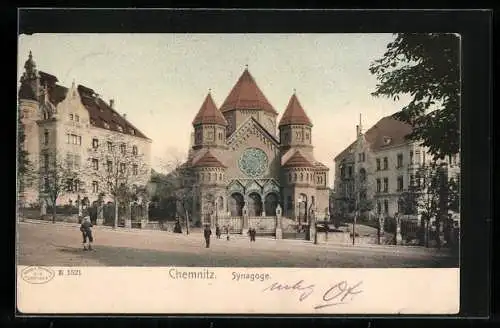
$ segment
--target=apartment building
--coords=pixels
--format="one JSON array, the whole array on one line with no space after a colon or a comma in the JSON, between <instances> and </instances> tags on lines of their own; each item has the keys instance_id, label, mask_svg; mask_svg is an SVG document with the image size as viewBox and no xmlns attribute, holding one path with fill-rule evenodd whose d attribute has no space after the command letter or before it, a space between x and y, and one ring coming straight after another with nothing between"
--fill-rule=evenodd
<instances>
[{"instance_id":1,"label":"apartment building","mask_svg":"<svg viewBox=\"0 0 500 328\"><path fill-rule=\"evenodd\" d=\"M28 59L25 63L18 94L19 112L25 131L25 140L24 147L38 177L23 193L25 204L40 204L44 202L50 206L47 193L47 176L42 172L52 163L61 162L69 169L81 172L76 180L68 182L57 201L57 205L64 205L86 197L93 202L101 192L105 194L105 200L111 200L103 181L95 178L97 172L111 169L110 165L119 165L120 169L130 169L130 183L141 187L149 181L151 160L151 141L127 119L125 114L119 115L113 101L105 102L93 89L73 83L69 88L59 85L56 76L37 70L31 51ZM120 148L123 162L128 158L135 158L127 163L110 163L112 155L106 160L102 155L107 147L111 154L113 145Z\"/></svg>"},{"instance_id":2,"label":"apartment building","mask_svg":"<svg viewBox=\"0 0 500 328\"><path fill-rule=\"evenodd\" d=\"M335 157L335 175L334 188L337 199L346 199L369 200L372 205L371 214L383 213L388 216L392 216L396 213L400 213L399 202L400 196L415 180L415 175L419 167L425 163L430 163L432 158L427 149L418 142L409 141L404 137L413 131L411 126L394 118L391 114L383 118L365 132L363 132L361 121L356 127L356 139L348 147ZM455 178L460 174L459 155L445 160L449 179Z\"/></svg>"}]
</instances>

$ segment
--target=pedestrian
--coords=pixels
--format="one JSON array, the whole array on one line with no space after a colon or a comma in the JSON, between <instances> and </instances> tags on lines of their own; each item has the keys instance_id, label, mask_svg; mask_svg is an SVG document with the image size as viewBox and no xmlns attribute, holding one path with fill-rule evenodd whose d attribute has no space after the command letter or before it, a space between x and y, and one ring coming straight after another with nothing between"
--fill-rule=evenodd
<instances>
[{"instance_id":1,"label":"pedestrian","mask_svg":"<svg viewBox=\"0 0 500 328\"><path fill-rule=\"evenodd\" d=\"M216 224L216 235L217 239L220 239L221 235L221 230L218 224Z\"/></svg>"},{"instance_id":2,"label":"pedestrian","mask_svg":"<svg viewBox=\"0 0 500 328\"><path fill-rule=\"evenodd\" d=\"M256 234L256 229L254 228L252 228L252 234L251 232L252 241L255 242Z\"/></svg>"},{"instance_id":3,"label":"pedestrian","mask_svg":"<svg viewBox=\"0 0 500 328\"><path fill-rule=\"evenodd\" d=\"M229 230L229 227L227 226L225 226L225 230L227 242L228 241L230 240Z\"/></svg>"},{"instance_id":4,"label":"pedestrian","mask_svg":"<svg viewBox=\"0 0 500 328\"><path fill-rule=\"evenodd\" d=\"M209 248L210 244L210 237L212 233L211 229L210 229L209 225L206 225L204 231L204 236L206 243L206 248Z\"/></svg>"},{"instance_id":5,"label":"pedestrian","mask_svg":"<svg viewBox=\"0 0 500 328\"><path fill-rule=\"evenodd\" d=\"M84 217L83 221L80 227L80 231L82 232L83 240L83 245L84 251L88 250L92 250L92 246L93 240L92 231L91 229L93 226L88 215ZM88 244L87 242L88 239Z\"/></svg>"}]
</instances>

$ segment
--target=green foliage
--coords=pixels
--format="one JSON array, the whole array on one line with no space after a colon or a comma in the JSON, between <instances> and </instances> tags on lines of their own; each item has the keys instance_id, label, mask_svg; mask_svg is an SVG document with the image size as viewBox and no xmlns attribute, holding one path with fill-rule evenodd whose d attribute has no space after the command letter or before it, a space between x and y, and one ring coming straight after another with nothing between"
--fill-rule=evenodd
<instances>
[{"instance_id":1,"label":"green foliage","mask_svg":"<svg viewBox=\"0 0 500 328\"><path fill-rule=\"evenodd\" d=\"M20 190L22 190L31 182L32 178L32 167L30 162L28 158L28 152L24 149L25 135L25 128L22 122L21 117L22 112L19 112L17 130L18 134L17 149L17 158L18 178L20 185Z\"/></svg>"},{"instance_id":2,"label":"green foliage","mask_svg":"<svg viewBox=\"0 0 500 328\"><path fill-rule=\"evenodd\" d=\"M369 68L370 72L376 76L379 82L372 96L383 96L397 100L400 95L410 95L413 99L397 113L394 117L411 125L414 129L407 139L423 142L435 159L441 159L459 152L460 79L460 66L459 55L460 38L454 34L432 33L399 33L393 42L387 44L387 49L382 58L374 61Z\"/></svg>"}]
</instances>

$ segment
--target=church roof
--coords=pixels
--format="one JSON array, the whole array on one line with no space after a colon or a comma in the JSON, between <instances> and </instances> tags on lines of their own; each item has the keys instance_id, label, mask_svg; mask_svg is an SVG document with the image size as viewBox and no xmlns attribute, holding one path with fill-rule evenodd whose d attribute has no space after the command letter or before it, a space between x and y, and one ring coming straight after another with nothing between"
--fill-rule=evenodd
<instances>
[{"instance_id":1,"label":"church roof","mask_svg":"<svg viewBox=\"0 0 500 328\"><path fill-rule=\"evenodd\" d=\"M289 101L288 105L280 121L279 126L294 124L300 124L312 126L312 124L310 120L295 94L293 94Z\"/></svg>"},{"instance_id":2,"label":"church roof","mask_svg":"<svg viewBox=\"0 0 500 328\"><path fill-rule=\"evenodd\" d=\"M192 164L193 167L213 167L226 168L225 164L224 166L208 149L208 151L204 153L201 157Z\"/></svg>"},{"instance_id":3,"label":"church roof","mask_svg":"<svg viewBox=\"0 0 500 328\"><path fill-rule=\"evenodd\" d=\"M202 105L194 119L192 123L193 125L204 124L218 124L226 126L228 124L226 120L222 114L216 106L212 97L209 92Z\"/></svg>"},{"instance_id":4,"label":"church roof","mask_svg":"<svg viewBox=\"0 0 500 328\"><path fill-rule=\"evenodd\" d=\"M325 165L323 163L315 161L317 162L314 163L314 167L318 170L329 170L329 168Z\"/></svg>"},{"instance_id":5,"label":"church roof","mask_svg":"<svg viewBox=\"0 0 500 328\"><path fill-rule=\"evenodd\" d=\"M296 150L294 154L284 163L283 167L313 167L313 164L298 150Z\"/></svg>"},{"instance_id":6,"label":"church roof","mask_svg":"<svg viewBox=\"0 0 500 328\"><path fill-rule=\"evenodd\" d=\"M258 86L252 75L249 72L246 68L238 80L221 107L221 112L225 112L236 109L259 109L274 115L278 114Z\"/></svg>"}]
</instances>

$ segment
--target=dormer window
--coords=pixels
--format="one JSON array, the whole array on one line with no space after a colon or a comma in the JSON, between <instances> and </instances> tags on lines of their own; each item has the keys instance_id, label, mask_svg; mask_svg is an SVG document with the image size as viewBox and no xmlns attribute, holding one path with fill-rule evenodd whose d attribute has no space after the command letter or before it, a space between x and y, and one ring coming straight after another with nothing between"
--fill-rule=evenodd
<instances>
[{"instance_id":1,"label":"dormer window","mask_svg":"<svg viewBox=\"0 0 500 328\"><path fill-rule=\"evenodd\" d=\"M110 127L108 123L104 121L103 120L103 124L106 129L109 129Z\"/></svg>"},{"instance_id":2,"label":"dormer window","mask_svg":"<svg viewBox=\"0 0 500 328\"><path fill-rule=\"evenodd\" d=\"M117 124L116 126L118 131L123 132L123 129L121 125Z\"/></svg>"},{"instance_id":3,"label":"dormer window","mask_svg":"<svg viewBox=\"0 0 500 328\"><path fill-rule=\"evenodd\" d=\"M135 135L135 129L130 129L130 133L133 135Z\"/></svg>"},{"instance_id":4,"label":"dormer window","mask_svg":"<svg viewBox=\"0 0 500 328\"><path fill-rule=\"evenodd\" d=\"M69 114L69 119L72 120L73 120L73 114Z\"/></svg>"},{"instance_id":5,"label":"dormer window","mask_svg":"<svg viewBox=\"0 0 500 328\"><path fill-rule=\"evenodd\" d=\"M384 137L383 139L384 145L388 145L392 142L392 138L388 137Z\"/></svg>"}]
</instances>

